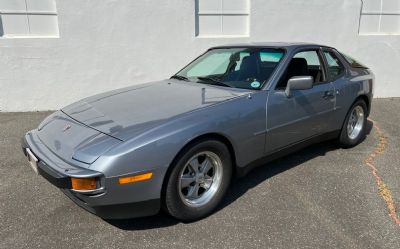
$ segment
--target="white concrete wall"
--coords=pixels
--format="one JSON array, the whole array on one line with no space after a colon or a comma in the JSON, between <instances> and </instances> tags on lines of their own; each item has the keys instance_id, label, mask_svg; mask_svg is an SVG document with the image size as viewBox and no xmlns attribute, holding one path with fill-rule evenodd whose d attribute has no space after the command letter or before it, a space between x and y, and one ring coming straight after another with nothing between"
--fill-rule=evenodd
<instances>
[{"instance_id":1,"label":"white concrete wall","mask_svg":"<svg viewBox=\"0 0 400 249\"><path fill-rule=\"evenodd\" d=\"M108 90L165 78L169 77L210 46L222 44L252 41L298 41L322 43L333 46L352 55L371 68L376 73L377 83L375 93L377 97L387 97L400 96L400 69L400 36L358 36L358 28L361 0L251 0L250 23L250 36L246 38L195 38L195 0L170 0L166 1L152 0L133 1L129 0L71 0L65 1L57 0L57 6L59 22L60 38L46 39L41 38L19 39L0 38L0 111L25 111L57 109L84 97Z\"/></svg>"}]
</instances>

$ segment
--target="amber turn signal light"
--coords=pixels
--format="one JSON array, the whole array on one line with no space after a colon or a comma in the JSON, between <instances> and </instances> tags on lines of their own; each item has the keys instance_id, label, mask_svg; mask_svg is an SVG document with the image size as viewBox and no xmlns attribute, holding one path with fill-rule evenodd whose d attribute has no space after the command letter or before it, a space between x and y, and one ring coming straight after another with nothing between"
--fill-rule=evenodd
<instances>
[{"instance_id":1,"label":"amber turn signal light","mask_svg":"<svg viewBox=\"0 0 400 249\"><path fill-rule=\"evenodd\" d=\"M94 178L71 178L72 188L74 190L95 190L96 188L96 179Z\"/></svg>"},{"instance_id":2,"label":"amber turn signal light","mask_svg":"<svg viewBox=\"0 0 400 249\"><path fill-rule=\"evenodd\" d=\"M148 180L152 178L153 173L149 172L150 173L146 173L132 176L124 177L120 177L119 180L119 184L125 184L137 182L142 181Z\"/></svg>"}]
</instances>

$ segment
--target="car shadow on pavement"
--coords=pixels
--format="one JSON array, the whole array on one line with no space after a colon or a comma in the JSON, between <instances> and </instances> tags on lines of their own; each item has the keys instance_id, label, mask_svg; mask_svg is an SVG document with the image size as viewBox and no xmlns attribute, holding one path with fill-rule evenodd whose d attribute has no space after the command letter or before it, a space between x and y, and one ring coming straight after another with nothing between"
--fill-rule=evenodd
<instances>
[{"instance_id":1,"label":"car shadow on pavement","mask_svg":"<svg viewBox=\"0 0 400 249\"><path fill-rule=\"evenodd\" d=\"M245 177L235 180L229 190L223 202L215 212L218 212L234 202L248 191L268 179L283 172L302 164L316 157L323 156L330 151L340 149L333 141L328 141L310 146L292 154L282 158L260 166L250 171ZM119 220L104 220L108 223L122 230L145 230L171 226L182 222L173 218L162 212L157 215L149 217ZM362 143L369 134L370 134L374 124L368 120L366 127L366 136L362 139Z\"/></svg>"}]
</instances>

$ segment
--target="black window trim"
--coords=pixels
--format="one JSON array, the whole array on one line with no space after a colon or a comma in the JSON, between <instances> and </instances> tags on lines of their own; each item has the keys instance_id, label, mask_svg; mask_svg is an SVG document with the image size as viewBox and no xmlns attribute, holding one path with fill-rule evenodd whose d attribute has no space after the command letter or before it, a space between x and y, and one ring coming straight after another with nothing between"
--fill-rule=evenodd
<instances>
[{"instance_id":1,"label":"black window trim","mask_svg":"<svg viewBox=\"0 0 400 249\"><path fill-rule=\"evenodd\" d=\"M320 85L324 84L329 83L327 75L327 69L324 58L323 51L322 53L322 48L320 47L317 52L318 54L321 65L322 77L322 81L320 82L316 82L312 85L314 86L316 85Z\"/></svg>"}]
</instances>

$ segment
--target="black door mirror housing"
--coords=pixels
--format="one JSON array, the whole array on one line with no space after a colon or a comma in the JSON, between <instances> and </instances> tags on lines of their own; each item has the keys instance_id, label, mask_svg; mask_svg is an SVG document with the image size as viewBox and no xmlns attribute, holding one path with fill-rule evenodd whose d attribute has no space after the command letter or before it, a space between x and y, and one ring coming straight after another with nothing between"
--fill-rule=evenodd
<instances>
[{"instance_id":1,"label":"black door mirror housing","mask_svg":"<svg viewBox=\"0 0 400 249\"><path fill-rule=\"evenodd\" d=\"M287 83L286 90L285 88L285 93L287 97L291 97L291 94L292 90L302 90L311 89L313 86L314 80L312 76L293 76L295 77L291 77Z\"/></svg>"}]
</instances>

